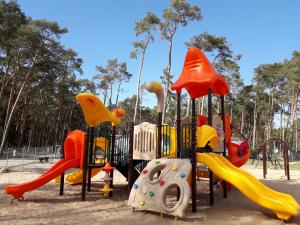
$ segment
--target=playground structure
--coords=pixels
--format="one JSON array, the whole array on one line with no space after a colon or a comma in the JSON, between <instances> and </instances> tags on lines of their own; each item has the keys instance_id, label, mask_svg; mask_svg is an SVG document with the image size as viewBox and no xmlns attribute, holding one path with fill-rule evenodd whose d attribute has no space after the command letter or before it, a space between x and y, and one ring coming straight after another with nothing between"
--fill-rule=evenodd
<instances>
[{"instance_id":1,"label":"playground structure","mask_svg":"<svg viewBox=\"0 0 300 225\"><path fill-rule=\"evenodd\" d=\"M97 157L97 163L102 163L106 162L105 157L105 156L108 152L109 149L108 148L109 141L106 139L102 137L99 137L94 140L94 150L96 154L99 150L99 148L102 153L100 156L94 156ZM72 173L68 174L66 178L66 182L71 185L75 185L83 183L82 182L82 173L83 173L82 169L78 169ZM95 168L97 169L92 169L91 177L93 177L97 175L101 170L102 172L102 168ZM59 176L55 178L55 182L58 183L60 183L60 176Z\"/></svg>"},{"instance_id":2,"label":"playground structure","mask_svg":"<svg viewBox=\"0 0 300 225\"><path fill-rule=\"evenodd\" d=\"M298 215L300 207L293 197L287 194L274 191L263 184L251 175L235 166L231 162L226 159L226 143L229 150L235 151L242 160L237 160L238 166L242 165L248 158L250 153L245 150L249 148L246 142L240 144L241 149L235 144L230 145L230 137L225 136L231 132L226 131L230 125L226 119L224 109L224 97L229 91L226 82L223 77L216 72L201 51L195 48L192 48L188 50L182 72L179 78L170 88L176 91L177 95L177 125L176 130L177 137L181 137L181 124L180 105L181 91L184 87L191 97L192 101L191 156L191 162L192 168L191 175L192 209L193 213L197 210L196 199L196 167L197 163L202 163L208 166L209 172L210 205L214 205L213 184L213 173L223 180L223 197L227 199L227 188L226 181L232 184L238 189L247 197L262 206L273 210L279 219L287 220L292 216ZM208 125L213 126L212 101L212 94L219 94L221 103L220 105L223 124L223 130L225 134L218 152L222 154L212 153L212 151L215 147L216 136L220 138L215 130L215 136L213 133L209 134L206 129L200 130L206 125L203 125L198 129L196 125L196 108L195 99L208 94L208 114L207 119ZM142 200L142 204L133 204L130 198L129 204L140 209L151 209L151 207L145 207L146 202ZM182 150L181 146L181 138L177 138L177 158L181 157ZM136 188L135 187L129 197L135 196ZM161 129L158 125L158 137L161 137ZM157 179L160 180L160 175L164 174L163 169L159 174ZM176 205L172 208L168 210L175 211ZM164 207L156 210L161 212ZM164 213L170 213L170 211L164 210ZM199 120L201 126L201 116ZM247 158L243 158L247 154Z\"/></svg>"},{"instance_id":3,"label":"playground structure","mask_svg":"<svg viewBox=\"0 0 300 225\"><path fill-rule=\"evenodd\" d=\"M97 153L98 148L99 149L102 151L102 155L98 156L99 158L96 159L96 163L102 163L106 162L105 157L108 153L109 141L106 139L102 137L99 137L95 139L94 144L94 153L98 154ZM67 183L73 185L80 184L82 183L82 179L83 173L82 169L78 169L72 173L67 175L66 179ZM102 168L96 168L91 170L91 177L93 177L97 175L101 170L102 172ZM57 177L57 179L55 180L58 184L60 181L60 177ZM96 154L95 157L97 157Z\"/></svg>"},{"instance_id":4,"label":"playground structure","mask_svg":"<svg viewBox=\"0 0 300 225\"><path fill-rule=\"evenodd\" d=\"M239 144L231 141L230 118L225 115L224 104L224 97L229 91L225 79L216 72L201 51L192 47L187 53L182 73L179 78L171 87L177 93L177 112L176 129L162 124L163 93L161 85L156 82L149 82L144 85L147 90L156 94L158 99L157 112L158 116L157 125L144 123L136 126L132 123L123 130L118 127L121 121L118 117L124 116L124 112L120 108L111 113L95 95L85 93L79 94L76 98L82 109L88 128L86 133L79 131L70 132L65 140L64 147L65 158L59 161L48 171L36 180L20 185L14 185L6 187L6 192L17 199L23 198L24 193L35 189L47 183L61 174L60 194L63 195L64 183L64 172L70 168L80 168L82 189L81 196L83 202L86 198L86 192L91 192L91 178L95 169L109 168L102 191L106 197L111 196L113 188L113 167L119 170L128 180L128 193L139 191L141 177L147 175L148 168L156 173L155 182L150 182L153 188L152 192L147 192L147 198L136 197L136 199L128 202L135 208L147 209L177 216L183 216L191 194L193 212L197 211L196 186L197 163L205 164L209 169L209 176L210 204L214 205L214 195L213 191L214 173L223 181L223 197L227 198L227 182L232 184L249 198L259 204L274 211L279 219L287 220L292 216L296 216L300 208L297 202L289 195L273 191L258 181L253 176L238 168L248 160L250 154L249 147L245 141ZM186 183L180 185L186 185L190 176L191 193L188 192L189 188L179 188L178 198L180 203L170 208L166 207L162 204L155 206L155 200L158 195L160 200L165 198L170 188L166 188L169 181L161 178L166 174L172 174L184 179ZM181 92L184 87L192 98L192 111L191 124L183 125L181 119ZM197 120L195 99L207 95L208 97L208 116L198 115L198 125ZM96 158L95 143L96 137L102 137L109 141L107 151L105 147L103 161ZM220 111L213 120L212 105L212 94L220 95ZM176 164L174 171L172 166L155 168L153 164L164 162L162 157L177 158L165 164L171 165ZM107 135L99 134L106 129L98 126L104 123L108 130ZM190 161L190 168L182 165ZM146 168L146 162L152 160ZM166 135L171 141L165 140ZM175 187L171 182L170 187ZM181 177L184 172L186 176ZM166 168L171 168L167 172Z\"/></svg>"},{"instance_id":5,"label":"playground structure","mask_svg":"<svg viewBox=\"0 0 300 225\"><path fill-rule=\"evenodd\" d=\"M24 193L36 189L52 180L58 176L64 173L67 169L81 167L83 162L81 159L84 153L84 149L85 137L84 132L76 130L69 133L66 139L64 144L64 148L65 158L59 161L55 164L45 173L41 176L34 180L23 184L7 186L5 189L7 193L12 195L16 199L24 199Z\"/></svg>"},{"instance_id":6,"label":"playground structure","mask_svg":"<svg viewBox=\"0 0 300 225\"><path fill-rule=\"evenodd\" d=\"M151 160L144 169L140 176L135 182L129 196L128 204L137 209L154 211L175 216L176 217L183 217L189 202L191 194L188 177L191 171L191 165L189 159L170 159L162 158L160 159ZM176 188L179 190L180 194L175 205L171 207L167 205L167 194L170 190ZM155 174L160 173L158 178Z\"/></svg>"},{"instance_id":7,"label":"playground structure","mask_svg":"<svg viewBox=\"0 0 300 225\"><path fill-rule=\"evenodd\" d=\"M61 174L60 191L60 195L63 195L64 181L64 172L71 168L78 168L83 169L82 176L83 183L85 182L86 172L85 168L87 167L86 162L86 158L88 151L85 151L85 146L90 141L85 132L81 131L73 131L67 134L64 144L64 159L60 160L55 164L45 173L41 176L34 180L30 182L18 185L12 185L5 188L6 192L14 197L14 199L20 199L24 198L24 193L35 189L45 184L54 179ZM84 106L91 104L96 107L92 108L89 108L84 111L86 120L89 125L93 125L98 123L107 122L111 122L114 124L119 124L120 120L115 116L117 115L122 116L122 112L117 111L113 113L109 112L106 108L101 101L96 101L98 100L96 96L88 94L79 94L76 99ZM104 168L104 162L102 162L100 166L95 165L95 168ZM91 180L92 171L90 168L88 176ZM95 111L92 110L96 108L100 114L95 115ZM93 149L94 145L90 147ZM92 158L92 155L88 156Z\"/></svg>"},{"instance_id":8,"label":"playground structure","mask_svg":"<svg viewBox=\"0 0 300 225\"><path fill-rule=\"evenodd\" d=\"M277 138L272 138L267 140L263 143L256 146L256 150L254 151L254 155L253 159L251 163L253 165L255 160L257 160L256 166L256 168L261 157L263 161L263 177L266 178L268 165L267 167L268 162L270 162L275 169L280 168L280 169L284 168L284 172L287 177L287 180L290 180L289 161L288 146L286 142L281 139ZM283 165L282 167L282 163L283 161Z\"/></svg>"}]
</instances>

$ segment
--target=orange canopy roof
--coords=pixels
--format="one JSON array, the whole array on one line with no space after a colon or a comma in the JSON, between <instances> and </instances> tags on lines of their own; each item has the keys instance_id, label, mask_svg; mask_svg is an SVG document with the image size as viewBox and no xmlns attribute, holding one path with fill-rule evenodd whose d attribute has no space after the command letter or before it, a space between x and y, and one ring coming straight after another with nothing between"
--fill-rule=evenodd
<instances>
[{"instance_id":1,"label":"orange canopy roof","mask_svg":"<svg viewBox=\"0 0 300 225\"><path fill-rule=\"evenodd\" d=\"M226 80L213 68L211 64L203 53L197 48L193 47L188 50L185 60L182 72L178 79L171 87L172 90L176 90L176 92L181 92L182 88L185 88L189 94L193 98L197 98L208 94L208 88L211 88L213 94L218 94L223 96L229 93L229 89L227 85Z\"/></svg>"}]
</instances>

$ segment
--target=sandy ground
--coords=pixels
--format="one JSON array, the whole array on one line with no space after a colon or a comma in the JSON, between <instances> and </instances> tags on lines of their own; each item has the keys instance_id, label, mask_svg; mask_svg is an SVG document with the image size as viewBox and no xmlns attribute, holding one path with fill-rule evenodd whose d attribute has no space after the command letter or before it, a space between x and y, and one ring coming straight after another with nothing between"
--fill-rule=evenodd
<instances>
[{"instance_id":1,"label":"sandy ground","mask_svg":"<svg viewBox=\"0 0 300 225\"><path fill-rule=\"evenodd\" d=\"M222 198L222 188L215 188L215 206L209 206L208 201L209 197L208 192L208 181L198 181L198 194L197 213L191 213L190 207L185 218L175 221L173 217L166 217L161 219L159 215L155 213L145 212L133 212L131 208L127 206L127 188L125 179L117 172L115 174L115 184L113 197L110 199L104 199L99 190L103 186L102 182L97 181L99 177L95 177L91 192L87 194L87 201L83 202L80 200L81 192L81 186L71 186L66 184L64 196L58 196L59 185L53 182L53 181L38 189L25 194L25 201L16 201L12 204L10 204L11 197L5 194L3 188L9 184L26 182L33 179L46 171L52 164L41 164L27 165L23 172L0 173L0 225L11 225L60 224L58 225L70 224L74 225L81 224L90 224L113 225L122 224L127 225L140 224L144 225L187 224L197 224L206 225L210 224L219 225L243 225L296 224L300 224L300 215L284 223L276 218L274 213L257 205L246 198L236 189L229 192L227 200ZM292 194L297 201L300 202L300 171L291 171L291 180L286 182L282 170L268 170L268 180L261 180L270 187L276 190ZM260 179L262 178L262 170L243 167Z\"/></svg>"}]
</instances>

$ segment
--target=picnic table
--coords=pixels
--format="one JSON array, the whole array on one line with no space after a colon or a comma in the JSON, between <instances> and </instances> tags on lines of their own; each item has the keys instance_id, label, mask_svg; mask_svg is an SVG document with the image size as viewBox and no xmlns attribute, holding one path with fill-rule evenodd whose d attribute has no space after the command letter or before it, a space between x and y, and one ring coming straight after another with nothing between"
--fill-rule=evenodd
<instances>
[{"instance_id":1,"label":"picnic table","mask_svg":"<svg viewBox=\"0 0 300 225\"><path fill-rule=\"evenodd\" d=\"M49 157L47 156L41 156L39 157L38 158L40 163L48 163L49 161Z\"/></svg>"}]
</instances>

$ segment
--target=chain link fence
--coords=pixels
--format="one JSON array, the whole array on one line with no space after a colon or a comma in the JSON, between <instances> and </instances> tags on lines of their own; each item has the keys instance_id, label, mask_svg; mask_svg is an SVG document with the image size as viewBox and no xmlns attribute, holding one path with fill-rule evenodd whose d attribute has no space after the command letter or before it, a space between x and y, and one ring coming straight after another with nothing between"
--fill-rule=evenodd
<instances>
[{"instance_id":1,"label":"chain link fence","mask_svg":"<svg viewBox=\"0 0 300 225\"><path fill-rule=\"evenodd\" d=\"M294 150L290 151L289 149L289 161L293 162L298 161L300 161L300 149L296 150Z\"/></svg>"},{"instance_id":2,"label":"chain link fence","mask_svg":"<svg viewBox=\"0 0 300 225\"><path fill-rule=\"evenodd\" d=\"M54 146L32 147L33 146L13 147L5 148L1 156L0 157L0 169L5 172L6 171L24 171L24 166L29 165L27 164L42 163L49 163L56 159L61 159L63 152L62 153L62 148L59 144Z\"/></svg>"}]
</instances>

